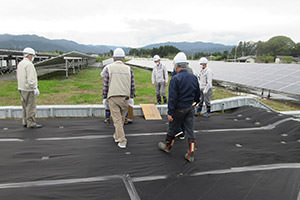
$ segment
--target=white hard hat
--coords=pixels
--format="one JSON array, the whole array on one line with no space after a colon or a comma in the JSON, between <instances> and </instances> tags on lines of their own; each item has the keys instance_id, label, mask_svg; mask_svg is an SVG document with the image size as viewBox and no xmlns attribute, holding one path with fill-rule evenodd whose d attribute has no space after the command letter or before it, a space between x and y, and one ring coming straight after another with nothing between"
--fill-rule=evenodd
<instances>
[{"instance_id":1,"label":"white hard hat","mask_svg":"<svg viewBox=\"0 0 300 200\"><path fill-rule=\"evenodd\" d=\"M199 61L200 64L207 64L208 62L208 61L205 57L201 57Z\"/></svg>"},{"instance_id":2,"label":"white hard hat","mask_svg":"<svg viewBox=\"0 0 300 200\"><path fill-rule=\"evenodd\" d=\"M187 58L186 55L182 52L181 52L177 53L177 54L174 58L173 62L175 63L173 64L184 63L189 63L187 62Z\"/></svg>"},{"instance_id":3,"label":"white hard hat","mask_svg":"<svg viewBox=\"0 0 300 200\"><path fill-rule=\"evenodd\" d=\"M24 49L23 52L24 55L34 55L35 56L36 55L35 50L29 47L28 47Z\"/></svg>"},{"instance_id":4,"label":"white hard hat","mask_svg":"<svg viewBox=\"0 0 300 200\"><path fill-rule=\"evenodd\" d=\"M113 57L125 57L125 53L123 49L121 48L116 48L113 53Z\"/></svg>"},{"instance_id":5,"label":"white hard hat","mask_svg":"<svg viewBox=\"0 0 300 200\"><path fill-rule=\"evenodd\" d=\"M153 57L154 61L159 61L160 59L159 55L156 55Z\"/></svg>"}]
</instances>

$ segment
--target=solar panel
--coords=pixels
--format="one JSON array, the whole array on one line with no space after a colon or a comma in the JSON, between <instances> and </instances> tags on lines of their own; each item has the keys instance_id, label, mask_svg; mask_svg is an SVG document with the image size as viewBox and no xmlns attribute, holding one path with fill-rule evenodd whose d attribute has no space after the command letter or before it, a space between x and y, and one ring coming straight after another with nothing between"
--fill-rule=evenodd
<instances>
[{"instance_id":1,"label":"solar panel","mask_svg":"<svg viewBox=\"0 0 300 200\"><path fill-rule=\"evenodd\" d=\"M272 64L250 63L234 63L214 61L210 61L208 65L212 70L214 74L214 79L238 84L243 84L250 87L254 87L271 90L299 95L300 95L300 64ZM154 63L152 59L138 58L130 60L126 63L149 68L154 68ZM170 72L173 71L173 60L162 59L161 63L165 65ZM198 61L189 61L189 65L193 70L195 72L199 71L200 67Z\"/></svg>"}]
</instances>

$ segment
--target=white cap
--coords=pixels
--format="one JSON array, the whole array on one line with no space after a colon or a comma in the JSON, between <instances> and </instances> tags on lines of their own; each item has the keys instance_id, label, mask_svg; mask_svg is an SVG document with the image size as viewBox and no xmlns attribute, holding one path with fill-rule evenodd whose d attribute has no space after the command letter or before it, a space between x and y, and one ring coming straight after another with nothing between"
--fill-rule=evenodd
<instances>
[{"instance_id":1,"label":"white cap","mask_svg":"<svg viewBox=\"0 0 300 200\"><path fill-rule=\"evenodd\" d=\"M113 57L125 57L125 53L123 49L121 48L116 48L113 53Z\"/></svg>"},{"instance_id":2,"label":"white cap","mask_svg":"<svg viewBox=\"0 0 300 200\"><path fill-rule=\"evenodd\" d=\"M187 62L187 58L186 55L182 52L181 52L177 53L177 54L174 58L173 62L175 63L173 64L184 63L189 63Z\"/></svg>"},{"instance_id":3,"label":"white cap","mask_svg":"<svg viewBox=\"0 0 300 200\"><path fill-rule=\"evenodd\" d=\"M24 55L34 55L35 56L36 55L35 50L29 47L28 47L24 49L23 52Z\"/></svg>"},{"instance_id":4,"label":"white cap","mask_svg":"<svg viewBox=\"0 0 300 200\"><path fill-rule=\"evenodd\" d=\"M205 57L201 57L199 61L200 64L207 64L208 62L208 61Z\"/></svg>"},{"instance_id":5,"label":"white cap","mask_svg":"<svg viewBox=\"0 0 300 200\"><path fill-rule=\"evenodd\" d=\"M159 61L160 59L159 55L156 55L153 57L154 61Z\"/></svg>"}]
</instances>

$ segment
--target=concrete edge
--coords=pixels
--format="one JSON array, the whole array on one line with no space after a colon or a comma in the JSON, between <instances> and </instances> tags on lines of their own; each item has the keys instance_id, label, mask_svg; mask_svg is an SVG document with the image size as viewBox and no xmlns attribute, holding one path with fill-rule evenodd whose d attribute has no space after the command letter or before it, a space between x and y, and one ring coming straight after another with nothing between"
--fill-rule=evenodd
<instances>
[{"instance_id":1,"label":"concrete edge","mask_svg":"<svg viewBox=\"0 0 300 200\"><path fill-rule=\"evenodd\" d=\"M105 117L105 109L103 105L91 104L93 105L41 105L37 106L37 111L36 118L62 117ZM236 97L228 98L217 100L211 101L211 108L212 112L223 111L231 109L238 108L244 106L250 106L265 109L272 112L277 112L258 100L252 97L240 96L242 97ZM0 119L21 118L22 116L22 106L2 106L0 109ZM134 105L134 116L144 116L140 105ZM156 105L161 115L167 115L167 105ZM279 113L290 115L292 115L296 117L300 117L300 111L285 111ZM202 111L204 112L205 106Z\"/></svg>"}]
</instances>

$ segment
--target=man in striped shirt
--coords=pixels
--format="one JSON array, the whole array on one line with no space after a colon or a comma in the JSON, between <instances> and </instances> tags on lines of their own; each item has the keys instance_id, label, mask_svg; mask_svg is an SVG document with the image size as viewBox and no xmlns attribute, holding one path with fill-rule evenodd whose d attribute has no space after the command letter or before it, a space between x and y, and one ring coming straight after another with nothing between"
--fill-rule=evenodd
<instances>
[{"instance_id":1,"label":"man in striped shirt","mask_svg":"<svg viewBox=\"0 0 300 200\"><path fill-rule=\"evenodd\" d=\"M105 73L103 89L103 99L107 99L114 124L115 129L115 133L113 134L113 138L120 148L126 148L127 142L123 126L124 124L126 114L128 110L129 101L133 101L135 95L135 91L134 76L132 69L124 63L125 57L125 53L122 48L118 48L114 50L113 57L115 62L107 66L107 69Z\"/></svg>"}]
</instances>

